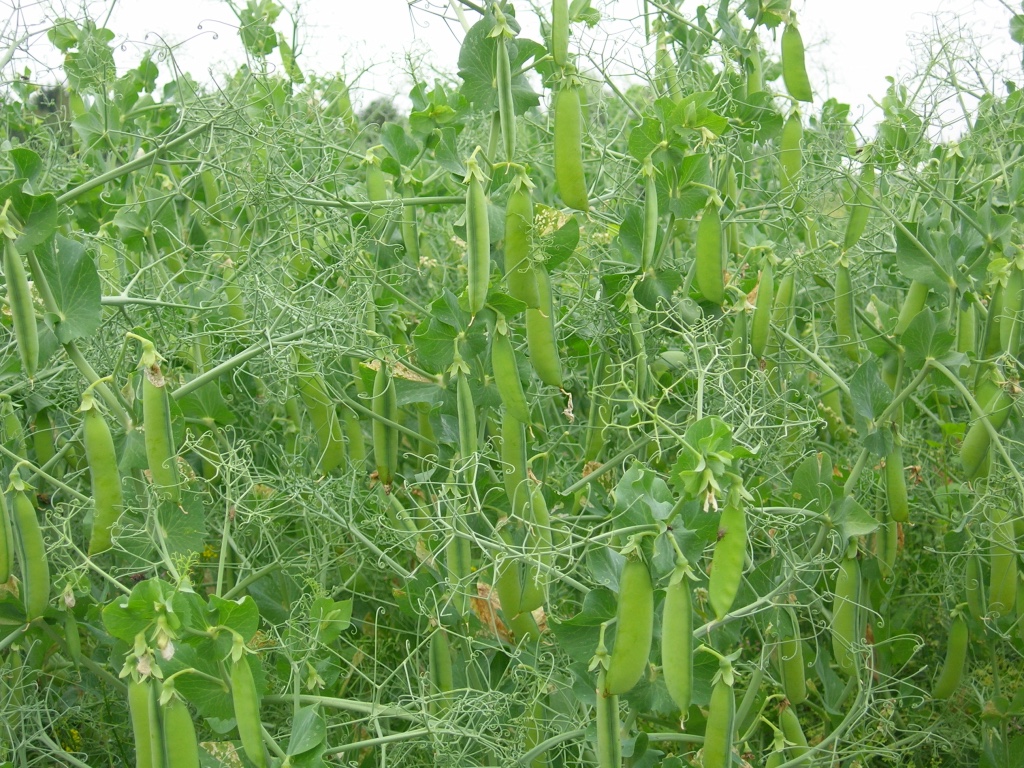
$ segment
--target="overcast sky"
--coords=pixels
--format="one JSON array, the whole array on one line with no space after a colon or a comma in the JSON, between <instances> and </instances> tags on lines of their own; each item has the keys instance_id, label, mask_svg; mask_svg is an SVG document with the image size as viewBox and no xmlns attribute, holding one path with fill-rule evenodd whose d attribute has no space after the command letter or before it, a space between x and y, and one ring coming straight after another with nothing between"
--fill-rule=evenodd
<instances>
[{"instance_id":1,"label":"overcast sky","mask_svg":"<svg viewBox=\"0 0 1024 768\"><path fill-rule=\"evenodd\" d=\"M901 76L913 71L915 41L936 28L970 28L989 61L1006 60L1009 71L1020 74L1020 48L1009 39L1007 29L1010 12L999 0L859 0L856 4L839 0L793 0L808 51L808 64L816 94L827 94L852 105L855 118L885 93L887 75ZM462 31L446 0L416 0L411 7L407 0L302 0L300 8L300 66L323 73L340 71L357 80L357 102L365 103L378 95L406 94L410 86L406 57L410 53L423 74L435 70L454 74ZM231 71L243 58L236 18L223 0L120 0L107 24L117 35L119 64L132 65L147 47L161 40L172 45L177 65L201 81L215 80L217 73ZM644 69L641 50L624 43L642 27L641 0L591 0L607 16L596 32L574 24L574 49L588 52L595 63L625 77L629 71ZM81 3L69 3L70 13L54 2L0 0L0 12L21 8L11 17L38 34L45 31L44 16L80 16ZM524 1L518 3L524 35L540 40L537 20ZM104 21L110 2L88 2L93 17ZM680 5L683 13L693 13L698 2L686 0ZM33 67L37 71L60 60L47 56ZM290 31L290 21L285 13L275 27ZM50 48L44 39L32 46L34 54ZM278 0L281 5L294 8L295 0ZM541 0L535 4L547 9L551 3ZM476 18L472 11L466 14L471 24ZM10 25L3 38L10 40Z\"/></svg>"}]
</instances>

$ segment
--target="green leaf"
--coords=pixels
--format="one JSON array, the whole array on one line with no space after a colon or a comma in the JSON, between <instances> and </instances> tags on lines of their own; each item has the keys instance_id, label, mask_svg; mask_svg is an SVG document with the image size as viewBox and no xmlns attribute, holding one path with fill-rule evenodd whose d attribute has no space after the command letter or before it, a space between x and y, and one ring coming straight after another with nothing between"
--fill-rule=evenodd
<instances>
[{"instance_id":1,"label":"green leaf","mask_svg":"<svg viewBox=\"0 0 1024 768\"><path fill-rule=\"evenodd\" d=\"M901 227L896 227L894 231L897 264L901 273L910 280L916 280L926 284L934 290L944 292L948 290L955 268L949 256L948 250L941 250L930 247L931 241L927 234L927 229L915 222L905 222L904 227L914 236L913 240Z\"/></svg>"},{"instance_id":2,"label":"green leaf","mask_svg":"<svg viewBox=\"0 0 1024 768\"><path fill-rule=\"evenodd\" d=\"M950 327L947 310L936 315L928 310L920 313L914 318L901 338L901 342L905 349L905 363L911 368L920 368L929 359L942 359L955 343L955 335Z\"/></svg>"},{"instance_id":3,"label":"green leaf","mask_svg":"<svg viewBox=\"0 0 1024 768\"><path fill-rule=\"evenodd\" d=\"M204 420L211 420L217 424L223 426L234 424L237 420L232 410L224 398L219 381L214 380L200 387L177 401L183 415L189 418ZM186 376L186 381L191 380L194 376Z\"/></svg>"},{"instance_id":4,"label":"green leaf","mask_svg":"<svg viewBox=\"0 0 1024 768\"><path fill-rule=\"evenodd\" d=\"M545 263L548 270L554 270L571 257L577 248L580 238L580 227L577 218L573 214L552 236L543 238L540 243L543 250L548 256Z\"/></svg>"},{"instance_id":5,"label":"green leaf","mask_svg":"<svg viewBox=\"0 0 1024 768\"><path fill-rule=\"evenodd\" d=\"M874 360L870 360L859 367L849 381L850 393L854 408L855 415L868 422L872 422L892 403L893 393L882 379L877 364Z\"/></svg>"},{"instance_id":6,"label":"green leaf","mask_svg":"<svg viewBox=\"0 0 1024 768\"><path fill-rule=\"evenodd\" d=\"M660 476L635 460L616 486L612 495L616 528L648 524L668 518L674 506L675 501L669 487Z\"/></svg>"},{"instance_id":7,"label":"green leaf","mask_svg":"<svg viewBox=\"0 0 1024 768\"><path fill-rule=\"evenodd\" d=\"M403 167L409 167L418 156L420 149L416 142L407 134L403 126L397 123L387 122L381 130L381 143L389 154Z\"/></svg>"},{"instance_id":8,"label":"green leaf","mask_svg":"<svg viewBox=\"0 0 1024 768\"><path fill-rule=\"evenodd\" d=\"M27 253L48 240L56 231L59 223L56 199L52 194L32 195L22 191L26 180L18 178L8 182L0 187L0 209L9 198L11 202L10 210L17 216L20 232L14 242L17 250L21 253Z\"/></svg>"},{"instance_id":9,"label":"green leaf","mask_svg":"<svg viewBox=\"0 0 1024 768\"><path fill-rule=\"evenodd\" d=\"M297 756L322 745L326 738L326 722L318 705L308 707L301 707L296 713L292 722L291 732L286 752L290 756Z\"/></svg>"},{"instance_id":10,"label":"green leaf","mask_svg":"<svg viewBox=\"0 0 1024 768\"><path fill-rule=\"evenodd\" d=\"M655 150L662 140L663 134L661 122L652 118L644 118L641 124L634 127L630 133L628 144L630 154L637 160L642 162Z\"/></svg>"},{"instance_id":11,"label":"green leaf","mask_svg":"<svg viewBox=\"0 0 1024 768\"><path fill-rule=\"evenodd\" d=\"M473 25L465 36L458 59L458 75L463 81L460 91L470 105L477 110L491 111L497 108L496 67L496 39L487 37L494 24L493 17L488 14ZM527 61L546 55L546 49L537 43L526 39L517 38L507 42L512 72L520 70ZM514 114L522 114L540 104L540 97L532 88L524 73L512 79Z\"/></svg>"},{"instance_id":12,"label":"green leaf","mask_svg":"<svg viewBox=\"0 0 1024 768\"><path fill-rule=\"evenodd\" d=\"M352 599L337 601L327 597L314 599L310 614L310 620L313 625L316 638L325 645L333 643L351 624L352 604Z\"/></svg>"},{"instance_id":13,"label":"green leaf","mask_svg":"<svg viewBox=\"0 0 1024 768\"><path fill-rule=\"evenodd\" d=\"M47 37L53 45L63 52L67 52L71 48L77 46L79 37L81 30L77 23L72 19L68 18L58 18L47 32Z\"/></svg>"},{"instance_id":14,"label":"green leaf","mask_svg":"<svg viewBox=\"0 0 1024 768\"><path fill-rule=\"evenodd\" d=\"M1010 36L1013 41L1024 46L1024 15L1020 14L1016 14L1011 17L1009 25Z\"/></svg>"},{"instance_id":15,"label":"green leaf","mask_svg":"<svg viewBox=\"0 0 1024 768\"><path fill-rule=\"evenodd\" d=\"M796 506L822 513L829 511L841 492L833 474L833 464L830 456L825 453L818 453L805 458L794 474L791 482L790 493Z\"/></svg>"},{"instance_id":16,"label":"green leaf","mask_svg":"<svg viewBox=\"0 0 1024 768\"><path fill-rule=\"evenodd\" d=\"M189 556L203 551L206 542L205 509L201 495L191 492L184 492L179 504L169 500L161 502L158 507L157 517L166 549L169 555Z\"/></svg>"},{"instance_id":17,"label":"green leaf","mask_svg":"<svg viewBox=\"0 0 1024 768\"><path fill-rule=\"evenodd\" d=\"M624 217L618 229L618 241L621 253L624 261L634 266L639 267L641 259L644 223L643 210L637 205L627 205L625 209Z\"/></svg>"},{"instance_id":18,"label":"green leaf","mask_svg":"<svg viewBox=\"0 0 1024 768\"><path fill-rule=\"evenodd\" d=\"M59 314L54 326L54 332L62 344L76 339L92 337L101 324L101 285L94 261L88 254L85 245L58 235L37 251L40 266L55 300Z\"/></svg>"},{"instance_id":19,"label":"green leaf","mask_svg":"<svg viewBox=\"0 0 1024 768\"><path fill-rule=\"evenodd\" d=\"M242 636L246 642L252 639L259 627L259 610L253 598L247 595L236 600L227 600L212 594L209 598L209 607L217 612L217 619L216 624L230 628Z\"/></svg>"},{"instance_id":20,"label":"green leaf","mask_svg":"<svg viewBox=\"0 0 1024 768\"><path fill-rule=\"evenodd\" d=\"M237 14L240 22L239 34L246 50L254 56L263 57L272 52L277 44L277 36L272 27L282 8L270 0L262 0L258 3L254 0L248 0L247 5Z\"/></svg>"},{"instance_id":21,"label":"green leaf","mask_svg":"<svg viewBox=\"0 0 1024 768\"><path fill-rule=\"evenodd\" d=\"M865 536L875 531L878 527L877 521L851 496L847 496L833 516L833 523L840 529L844 542L854 537Z\"/></svg>"},{"instance_id":22,"label":"green leaf","mask_svg":"<svg viewBox=\"0 0 1024 768\"><path fill-rule=\"evenodd\" d=\"M29 193L34 193L31 184L40 174L43 169L42 161L37 153L26 147L15 147L9 150L8 155L14 167L14 178L26 180L23 189Z\"/></svg>"}]
</instances>

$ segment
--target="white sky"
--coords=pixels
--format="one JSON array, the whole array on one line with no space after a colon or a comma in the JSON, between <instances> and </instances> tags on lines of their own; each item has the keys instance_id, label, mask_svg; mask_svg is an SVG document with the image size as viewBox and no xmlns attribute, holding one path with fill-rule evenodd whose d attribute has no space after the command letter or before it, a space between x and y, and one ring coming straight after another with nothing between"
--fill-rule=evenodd
<instances>
[{"instance_id":1,"label":"white sky","mask_svg":"<svg viewBox=\"0 0 1024 768\"><path fill-rule=\"evenodd\" d=\"M935 28L935 13L943 27L970 27L990 63L1005 59L1007 67L1021 83L1020 47L1010 41L1007 29L1010 12L1000 0L806 0L793 0L808 49L808 65L817 96L829 95L852 105L855 119L885 93L885 75L904 75L913 70L910 42ZM378 95L406 95L410 86L405 58L410 52L428 76L431 69L454 74L462 31L445 0L416 0L411 7L407 0L300 0L300 66L319 72L340 71L357 80L356 102L365 103ZM119 64L132 65L145 49L160 39L173 45L178 66L201 81L215 80L217 73L230 71L244 58L234 15L224 0L120 0L107 24L117 35ZM596 59L621 75L644 66L636 47L626 43L642 28L641 0L593 0L594 6L606 11L606 18L596 31L574 25L574 49L590 50ZM21 7L10 18L40 35L46 31L41 19L61 15L61 3L32 0L0 0L0 13ZM517 2L525 35L539 40L538 21L525 2ZM31 49L34 55L46 57L32 66L37 71L58 62L46 40L36 40ZM110 2L87 2L94 18L104 21ZM693 14L698 3L687 0L680 5L683 13ZM290 31L290 22L284 13L275 27ZM8 41L13 27L9 25L1 39ZM294 7L295 0L278 1L287 7ZM541 0L537 4L547 10L549 1ZM65 7L80 8L82 0ZM476 14L466 12L471 24Z\"/></svg>"}]
</instances>

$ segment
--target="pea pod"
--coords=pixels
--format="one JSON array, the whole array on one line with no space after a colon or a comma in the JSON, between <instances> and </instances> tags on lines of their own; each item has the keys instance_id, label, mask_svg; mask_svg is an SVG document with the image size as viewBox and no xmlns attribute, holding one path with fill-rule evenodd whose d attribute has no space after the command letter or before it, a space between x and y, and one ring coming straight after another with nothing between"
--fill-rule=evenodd
<instances>
[{"instance_id":1,"label":"pea pod","mask_svg":"<svg viewBox=\"0 0 1024 768\"><path fill-rule=\"evenodd\" d=\"M200 764L198 743L194 724L187 705L175 694L162 707L163 740L166 752L166 768L199 768Z\"/></svg>"},{"instance_id":2,"label":"pea pod","mask_svg":"<svg viewBox=\"0 0 1024 768\"><path fill-rule=\"evenodd\" d=\"M174 443L166 381L160 365L160 357L151 341L132 334L128 335L142 344L142 353L139 366L143 371L142 387L144 438L147 460L154 488L158 495L177 503L180 499L177 453Z\"/></svg>"},{"instance_id":3,"label":"pea pod","mask_svg":"<svg viewBox=\"0 0 1024 768\"><path fill-rule=\"evenodd\" d=\"M624 564L620 578L616 637L608 667L605 690L608 695L618 695L626 693L633 688L642 676L648 664L653 636L653 612L654 608L653 587L649 570L642 560L631 555Z\"/></svg>"},{"instance_id":4,"label":"pea pod","mask_svg":"<svg viewBox=\"0 0 1024 768\"><path fill-rule=\"evenodd\" d=\"M569 22L569 0L553 0L552 6L551 51L553 59L557 67L565 67L568 60Z\"/></svg>"},{"instance_id":5,"label":"pea pod","mask_svg":"<svg viewBox=\"0 0 1024 768\"><path fill-rule=\"evenodd\" d=\"M588 193L583 166L583 119L580 93L581 87L578 79L575 76L565 79L554 97L554 163L556 187L561 198L567 206L583 211L589 211Z\"/></svg>"},{"instance_id":6,"label":"pea pod","mask_svg":"<svg viewBox=\"0 0 1024 768\"><path fill-rule=\"evenodd\" d=\"M417 219L417 210L416 206L404 205L401 223L402 242L405 248L407 258L412 265L418 267L420 263L419 233Z\"/></svg>"},{"instance_id":7,"label":"pea pod","mask_svg":"<svg viewBox=\"0 0 1024 768\"><path fill-rule=\"evenodd\" d=\"M747 536L742 484L735 481L730 488L720 519L718 530L718 539L713 554L708 588L709 600L717 619L721 620L729 613L739 589L747 545Z\"/></svg>"},{"instance_id":8,"label":"pea pod","mask_svg":"<svg viewBox=\"0 0 1024 768\"><path fill-rule=\"evenodd\" d=\"M719 207L713 200L709 200L697 228L695 250L695 278L697 287L704 299L719 306L724 300L723 228Z\"/></svg>"},{"instance_id":9,"label":"pea pod","mask_svg":"<svg viewBox=\"0 0 1024 768\"><path fill-rule=\"evenodd\" d=\"M834 307L838 345L850 360L858 362L860 358L860 344L856 326L856 317L854 303L854 295L848 262L843 258L838 265L835 282L835 303Z\"/></svg>"},{"instance_id":10,"label":"pea pod","mask_svg":"<svg viewBox=\"0 0 1024 768\"><path fill-rule=\"evenodd\" d=\"M989 555L990 567L988 597L988 611L998 615L1007 615L1016 609L1016 594L1018 586L1018 571L1015 536L1012 518L1008 511L1001 506L996 506L991 509L989 516L991 541Z\"/></svg>"},{"instance_id":11,"label":"pea pod","mask_svg":"<svg viewBox=\"0 0 1024 768\"><path fill-rule=\"evenodd\" d=\"M514 516L519 520L529 519L530 492L527 471L527 460L525 426L507 409L502 415L501 430L501 458L505 491Z\"/></svg>"},{"instance_id":12,"label":"pea pod","mask_svg":"<svg viewBox=\"0 0 1024 768\"><path fill-rule=\"evenodd\" d=\"M483 172L475 158L471 157L467 163L466 223L468 300L470 315L476 315L484 308L487 296L490 273L490 233L488 219L488 206L487 197L483 187Z\"/></svg>"},{"instance_id":13,"label":"pea pod","mask_svg":"<svg viewBox=\"0 0 1024 768\"><path fill-rule=\"evenodd\" d=\"M512 188L506 204L504 245L504 260L506 284L510 295L534 309L541 307L536 276L531 257L534 223L533 216L534 206L531 192L532 184L524 172L519 172L510 184Z\"/></svg>"},{"instance_id":14,"label":"pea pod","mask_svg":"<svg viewBox=\"0 0 1024 768\"><path fill-rule=\"evenodd\" d=\"M432 634L429 643L428 674L431 698L429 708L432 713L438 714L448 709L450 705L454 688L452 660L446 632L438 627Z\"/></svg>"},{"instance_id":15,"label":"pea pod","mask_svg":"<svg viewBox=\"0 0 1024 768\"><path fill-rule=\"evenodd\" d=\"M151 679L147 678L141 681L130 680L128 684L128 700L135 745L135 763L138 768L159 768L162 764L162 738L160 730L153 731L152 726L151 710L157 709L155 698L151 690L153 683ZM154 743L159 746L156 762L154 760Z\"/></svg>"},{"instance_id":16,"label":"pea pod","mask_svg":"<svg viewBox=\"0 0 1024 768\"><path fill-rule=\"evenodd\" d=\"M859 604L860 574L855 545L851 545L841 563L833 594L832 645L833 655L841 671L848 676L855 674L857 665L856 654L853 647L859 638Z\"/></svg>"},{"instance_id":17,"label":"pea pod","mask_svg":"<svg viewBox=\"0 0 1024 768\"><path fill-rule=\"evenodd\" d=\"M511 341L508 334L508 327L501 321L492 335L491 352L492 367L498 391L504 406L516 419L525 424L530 423L530 412Z\"/></svg>"},{"instance_id":18,"label":"pea pod","mask_svg":"<svg viewBox=\"0 0 1024 768\"><path fill-rule=\"evenodd\" d=\"M68 655L77 670L80 668L82 658L81 649L81 639L76 617L74 613L73 608L65 604L64 617L64 640Z\"/></svg>"},{"instance_id":19,"label":"pea pod","mask_svg":"<svg viewBox=\"0 0 1024 768\"><path fill-rule=\"evenodd\" d=\"M608 694L607 675L603 667L599 669L597 680L595 715L598 747L598 768L621 768L622 764L618 694Z\"/></svg>"},{"instance_id":20,"label":"pea pod","mask_svg":"<svg viewBox=\"0 0 1024 768\"><path fill-rule=\"evenodd\" d=\"M775 292L773 266L770 260L766 260L758 284L758 288L750 330L750 342L751 352L756 359L763 357L767 346Z\"/></svg>"},{"instance_id":21,"label":"pea pod","mask_svg":"<svg viewBox=\"0 0 1024 768\"><path fill-rule=\"evenodd\" d=\"M587 435L585 444L584 459L585 464L596 461L600 455L605 443L605 434L610 417L611 406L606 391L606 387L610 374L609 356L603 350L599 355L594 368L593 380L590 397L590 407L588 413Z\"/></svg>"},{"instance_id":22,"label":"pea pod","mask_svg":"<svg viewBox=\"0 0 1024 768\"><path fill-rule=\"evenodd\" d=\"M653 267L657 240L659 214L658 210L659 206L656 178L656 172L650 158L647 158L644 163L642 173L645 179L644 220L642 247L641 270L646 271Z\"/></svg>"},{"instance_id":23,"label":"pea pod","mask_svg":"<svg viewBox=\"0 0 1024 768\"><path fill-rule=\"evenodd\" d=\"M509 621L523 612L522 601L522 573L521 564L517 557L506 552L497 557L494 566L494 587L497 592L502 612ZM513 550L517 549L516 545L511 534L507 528L500 528L497 533L507 549Z\"/></svg>"},{"instance_id":24,"label":"pea pod","mask_svg":"<svg viewBox=\"0 0 1024 768\"><path fill-rule=\"evenodd\" d=\"M755 45L751 49L744 61L744 67L746 75L745 80L746 94L748 97L764 91L763 65L759 47Z\"/></svg>"},{"instance_id":25,"label":"pea pod","mask_svg":"<svg viewBox=\"0 0 1024 768\"><path fill-rule=\"evenodd\" d=\"M1002 311L999 324L999 346L1002 353L1016 356L1021 345L1022 327L1024 323L1024 269L1014 264L1009 268L1010 272L1003 291Z\"/></svg>"},{"instance_id":26,"label":"pea pod","mask_svg":"<svg viewBox=\"0 0 1024 768\"><path fill-rule=\"evenodd\" d=\"M393 483L398 463L399 434L395 427L379 419L385 419L397 423L398 415L397 397L394 383L387 365L382 359L379 363L374 380L371 405L372 411L378 418L374 420L372 429L374 457L379 481L387 488Z\"/></svg>"},{"instance_id":27,"label":"pea pod","mask_svg":"<svg viewBox=\"0 0 1024 768\"><path fill-rule=\"evenodd\" d=\"M33 445L35 453L36 464L41 467L47 466L56 454L55 431L54 426L50 417L48 407L39 410L36 414L33 426ZM60 477L55 467L51 468L50 473Z\"/></svg>"},{"instance_id":28,"label":"pea pod","mask_svg":"<svg viewBox=\"0 0 1024 768\"><path fill-rule=\"evenodd\" d=\"M29 487L22 479L16 466L11 475L11 487L14 491L12 505L13 526L17 535L19 560L22 573L22 594L27 620L32 621L44 615L49 603L51 584L45 544L34 505L28 493Z\"/></svg>"},{"instance_id":29,"label":"pea pod","mask_svg":"<svg viewBox=\"0 0 1024 768\"><path fill-rule=\"evenodd\" d=\"M686 718L691 702L693 679L693 627L692 594L689 582L690 568L684 559L677 558L677 564L667 588L663 608L661 639L662 671L670 697L680 709L682 719Z\"/></svg>"},{"instance_id":30,"label":"pea pod","mask_svg":"<svg viewBox=\"0 0 1024 768\"><path fill-rule=\"evenodd\" d=\"M510 29L507 35L505 31L499 31L497 35L496 56L496 81L498 93L498 110L506 162L512 162L515 156L516 140L516 130L512 83L512 77L508 46L508 37L511 33ZM497 10L500 28L508 29L501 11Z\"/></svg>"},{"instance_id":31,"label":"pea pod","mask_svg":"<svg viewBox=\"0 0 1024 768\"><path fill-rule=\"evenodd\" d=\"M388 199L388 191L386 179L378 157L372 148L364 160L365 172L365 184L369 201L373 202L384 201ZM367 222L372 229L376 229L385 219L385 210L381 207L373 207L367 215Z\"/></svg>"},{"instance_id":32,"label":"pea pod","mask_svg":"<svg viewBox=\"0 0 1024 768\"><path fill-rule=\"evenodd\" d=\"M985 474L991 446L991 436L984 422L985 418L995 430L999 430L1006 422L1012 410L1013 399L1003 386L996 384L990 397L982 397L979 387L978 403L984 414L984 419L975 420L966 433L960 448L960 459L968 479L973 480Z\"/></svg>"},{"instance_id":33,"label":"pea pod","mask_svg":"<svg viewBox=\"0 0 1024 768\"><path fill-rule=\"evenodd\" d=\"M802 121L798 112L794 110L784 123L780 139L780 148L779 155L782 171L780 178L782 191L787 194L798 184L803 165L802 141L803 135Z\"/></svg>"},{"instance_id":34,"label":"pea pod","mask_svg":"<svg viewBox=\"0 0 1024 768\"><path fill-rule=\"evenodd\" d=\"M924 310L930 290L929 286L923 282L915 280L911 283L900 311L893 335L901 336L908 328L912 320Z\"/></svg>"},{"instance_id":35,"label":"pea pod","mask_svg":"<svg viewBox=\"0 0 1024 768\"><path fill-rule=\"evenodd\" d=\"M21 359L23 373L29 378L33 378L38 369L39 355L39 340L34 307L26 271L20 255L16 249L13 240L5 238L5 244L3 265L8 291L8 303L10 308L18 351Z\"/></svg>"},{"instance_id":36,"label":"pea pod","mask_svg":"<svg viewBox=\"0 0 1024 768\"><path fill-rule=\"evenodd\" d=\"M457 411L459 430L459 448L462 459L471 467L475 467L476 455L478 451L478 435L476 413L472 392L467 374L461 367L456 374L456 389ZM471 469L468 473L475 478L475 470Z\"/></svg>"},{"instance_id":37,"label":"pea pod","mask_svg":"<svg viewBox=\"0 0 1024 768\"><path fill-rule=\"evenodd\" d=\"M562 376L561 365L558 354L554 316L554 306L550 279L543 265L538 264L535 268L540 305L539 309L526 309L526 328L527 344L533 368L542 382L551 386L562 388Z\"/></svg>"},{"instance_id":38,"label":"pea pod","mask_svg":"<svg viewBox=\"0 0 1024 768\"><path fill-rule=\"evenodd\" d=\"M956 337L956 351L975 356L977 352L977 313L974 304L967 304L959 309Z\"/></svg>"},{"instance_id":39,"label":"pea pod","mask_svg":"<svg viewBox=\"0 0 1024 768\"><path fill-rule=\"evenodd\" d=\"M779 609L778 620L778 631L779 641L775 651L780 672L783 691L791 704L796 705L805 702L807 695L806 674L803 653L803 643L800 635L798 619L794 610L789 605Z\"/></svg>"},{"instance_id":40,"label":"pea pod","mask_svg":"<svg viewBox=\"0 0 1024 768\"><path fill-rule=\"evenodd\" d=\"M546 603L549 578L549 571L542 566L550 566L553 541L550 515L540 485L531 485L529 510L532 518L527 527L525 544L527 551L522 570L522 589L521 610L532 612Z\"/></svg>"},{"instance_id":41,"label":"pea pod","mask_svg":"<svg viewBox=\"0 0 1024 768\"><path fill-rule=\"evenodd\" d=\"M262 725L260 714L260 700L250 665L244 656L232 659L230 674L232 703L237 727L244 751L249 760L259 768L267 768L267 758L263 742Z\"/></svg>"},{"instance_id":42,"label":"pea pod","mask_svg":"<svg viewBox=\"0 0 1024 768\"><path fill-rule=\"evenodd\" d=\"M908 521L909 513L908 497L902 451L902 448L897 437L892 449L885 459L885 485L889 517L896 522L903 523Z\"/></svg>"},{"instance_id":43,"label":"pea pod","mask_svg":"<svg viewBox=\"0 0 1024 768\"><path fill-rule=\"evenodd\" d=\"M932 690L932 698L937 699L945 699L950 697L959 686L962 679L966 661L969 637L969 631L968 624L958 610L954 616L950 627L944 663Z\"/></svg>"},{"instance_id":44,"label":"pea pod","mask_svg":"<svg viewBox=\"0 0 1024 768\"><path fill-rule=\"evenodd\" d=\"M859 181L855 183L854 200L851 206L844 237L843 250L848 250L855 246L865 232L870 218L872 198L872 193L875 183L875 173L874 166L866 163L861 170Z\"/></svg>"},{"instance_id":45,"label":"pea pod","mask_svg":"<svg viewBox=\"0 0 1024 768\"><path fill-rule=\"evenodd\" d=\"M981 557L976 550L967 556L967 561L965 579L966 602L972 617L977 621L982 621L987 612L986 588Z\"/></svg>"},{"instance_id":46,"label":"pea pod","mask_svg":"<svg viewBox=\"0 0 1024 768\"><path fill-rule=\"evenodd\" d=\"M798 101L809 102L813 101L813 95L806 68L804 43L800 32L795 24L790 23L785 26L781 40L781 53L783 78L786 89L790 96Z\"/></svg>"},{"instance_id":47,"label":"pea pod","mask_svg":"<svg viewBox=\"0 0 1024 768\"><path fill-rule=\"evenodd\" d=\"M790 753L793 759L800 759L810 751L809 745L798 717L793 707L784 703L780 710L780 726L789 745Z\"/></svg>"},{"instance_id":48,"label":"pea pod","mask_svg":"<svg viewBox=\"0 0 1024 768\"><path fill-rule=\"evenodd\" d=\"M466 616L470 598L465 589L473 571L472 550L468 527L459 512L455 503L449 502L448 524L452 530L445 547L445 558L448 580L452 593L453 604L460 616Z\"/></svg>"},{"instance_id":49,"label":"pea pod","mask_svg":"<svg viewBox=\"0 0 1024 768\"><path fill-rule=\"evenodd\" d=\"M524 746L527 752L531 751L545 740L545 730L544 726L545 714L545 703L546 695L542 694L528 707L525 729ZM545 751L531 761L530 768L546 768L549 764Z\"/></svg>"},{"instance_id":50,"label":"pea pod","mask_svg":"<svg viewBox=\"0 0 1024 768\"><path fill-rule=\"evenodd\" d=\"M94 513L88 553L94 555L107 550L112 545L111 530L123 510L123 496L115 448L109 426L100 411L91 390L87 390L83 397L80 409L83 413L83 441L89 468L94 506Z\"/></svg>"},{"instance_id":51,"label":"pea pod","mask_svg":"<svg viewBox=\"0 0 1024 768\"><path fill-rule=\"evenodd\" d=\"M5 584L10 580L14 565L14 554L16 547L16 542L10 514L5 494L0 493L0 585Z\"/></svg>"},{"instance_id":52,"label":"pea pod","mask_svg":"<svg viewBox=\"0 0 1024 768\"><path fill-rule=\"evenodd\" d=\"M302 352L296 351L296 388L313 425L319 451L317 470L325 474L346 465L348 460L341 425L334 402L329 393L324 378L317 370L311 359Z\"/></svg>"},{"instance_id":53,"label":"pea pod","mask_svg":"<svg viewBox=\"0 0 1024 768\"><path fill-rule=\"evenodd\" d=\"M704 737L703 756L703 768L725 768L732 764L732 746L735 718L735 699L732 683L733 677L731 667L728 662L722 661L723 665L715 679L712 691Z\"/></svg>"}]
</instances>

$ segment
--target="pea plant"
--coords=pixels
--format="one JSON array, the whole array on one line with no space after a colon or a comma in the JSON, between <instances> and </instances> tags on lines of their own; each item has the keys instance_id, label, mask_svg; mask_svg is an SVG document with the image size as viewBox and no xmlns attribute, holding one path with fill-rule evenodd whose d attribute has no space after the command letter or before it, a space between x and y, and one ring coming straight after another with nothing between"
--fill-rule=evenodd
<instances>
[{"instance_id":1,"label":"pea plant","mask_svg":"<svg viewBox=\"0 0 1024 768\"><path fill-rule=\"evenodd\" d=\"M356 112L351 81L304 70L298 45L274 28L283 9L269 0L233 6L247 63L214 87L203 87L153 50L126 71L114 66L113 32L91 18L58 18L38 40L8 30L0 104L0 223L6 303L0 322L0 766L578 766L1019 766L1024 740L1024 589L1018 536L1023 534L1024 96L961 35L938 38L921 75L887 84L877 127L851 122L850 107L815 90L791 0L727 0L708 6L665 0L643 2L634 56L650 65L627 78L599 54L605 20L591 1L449 3L463 34L457 75L430 82L413 68L410 112L376 120ZM63 54L61 72L20 70L37 45ZM524 15L537 14L541 40L522 34ZM1011 15L1008 34L1023 43L1024 15Z\"/></svg>"}]
</instances>

